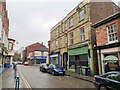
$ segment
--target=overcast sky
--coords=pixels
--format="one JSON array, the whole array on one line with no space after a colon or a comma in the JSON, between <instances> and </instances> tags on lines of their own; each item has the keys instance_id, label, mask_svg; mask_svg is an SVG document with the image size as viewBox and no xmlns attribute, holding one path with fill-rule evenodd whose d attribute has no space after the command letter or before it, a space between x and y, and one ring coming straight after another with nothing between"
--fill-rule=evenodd
<instances>
[{"instance_id":1,"label":"overcast sky","mask_svg":"<svg viewBox=\"0 0 120 90\"><path fill-rule=\"evenodd\" d=\"M9 37L14 39L19 43L15 45L15 49L18 49L22 47L26 47L26 46L36 42L43 42L47 47L47 43L50 38L50 29L67 15L74 7L78 5L81 0L60 0L60 2L55 2L55 0L51 0L51 2L46 0L42 1L43 0L34 0L34 3L33 0L19 0L13 1L15 0L9 0L9 2L7 2L7 6L9 21L10 25L9 30ZM115 0L113 1L117 2L120 0Z\"/></svg>"}]
</instances>

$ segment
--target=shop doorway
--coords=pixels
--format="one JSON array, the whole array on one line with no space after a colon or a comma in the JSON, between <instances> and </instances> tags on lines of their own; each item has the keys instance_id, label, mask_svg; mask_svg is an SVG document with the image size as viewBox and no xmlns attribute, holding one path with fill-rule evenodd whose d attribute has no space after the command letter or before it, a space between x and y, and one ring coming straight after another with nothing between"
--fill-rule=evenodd
<instances>
[{"instance_id":1,"label":"shop doorway","mask_svg":"<svg viewBox=\"0 0 120 90\"><path fill-rule=\"evenodd\" d=\"M67 65L68 57L68 53L66 52L64 53L63 54L63 66L67 71Z\"/></svg>"}]
</instances>

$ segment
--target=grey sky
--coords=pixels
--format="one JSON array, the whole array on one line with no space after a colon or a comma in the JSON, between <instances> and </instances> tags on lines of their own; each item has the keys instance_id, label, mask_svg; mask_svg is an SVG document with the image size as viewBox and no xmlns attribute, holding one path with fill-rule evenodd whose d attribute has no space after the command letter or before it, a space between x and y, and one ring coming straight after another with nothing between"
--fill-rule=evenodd
<instances>
[{"instance_id":1,"label":"grey sky","mask_svg":"<svg viewBox=\"0 0 120 90\"><path fill-rule=\"evenodd\" d=\"M79 4L78 0L76 0L68 2L68 0L64 0L64 2L53 2L56 0L52 0L52 2L48 2L47 0L43 2L42 1L42 0L39 3L38 0L34 0L34 3L33 0L24 0L24 2L21 2L21 0L15 0L17 1L11 0L8 2L7 3L7 8L9 15L10 28L9 37L12 38L13 38L19 43L15 45L15 49L19 49L19 48L24 46L24 47L30 44L37 42L43 42L47 47L47 43L50 38L50 29L57 23L65 17L73 8ZM115 2L118 2L120 0L115 0ZM82 0L79 0L80 1Z\"/></svg>"}]
</instances>

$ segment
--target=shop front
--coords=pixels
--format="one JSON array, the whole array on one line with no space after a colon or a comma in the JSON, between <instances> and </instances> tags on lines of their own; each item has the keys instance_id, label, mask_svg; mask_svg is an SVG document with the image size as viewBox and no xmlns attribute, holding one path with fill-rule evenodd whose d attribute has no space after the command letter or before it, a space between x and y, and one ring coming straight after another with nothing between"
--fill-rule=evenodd
<instances>
[{"instance_id":1,"label":"shop front","mask_svg":"<svg viewBox=\"0 0 120 90\"><path fill-rule=\"evenodd\" d=\"M88 46L86 45L84 46L83 46L76 48L70 49L68 50L69 60L69 70L74 71L76 73L78 73L82 75L88 75L88 71L90 71L89 68L90 70L89 66L90 68L89 61L88 50Z\"/></svg>"},{"instance_id":2,"label":"shop front","mask_svg":"<svg viewBox=\"0 0 120 90\"><path fill-rule=\"evenodd\" d=\"M104 72L105 61L106 62L108 62L109 63L110 71L120 71L120 47L112 47L114 48L101 49L101 55L100 53L101 57L100 55L101 59L101 63L100 61L101 65L100 63L101 67L99 70L99 72L100 70L102 75Z\"/></svg>"},{"instance_id":3,"label":"shop front","mask_svg":"<svg viewBox=\"0 0 120 90\"><path fill-rule=\"evenodd\" d=\"M47 56L32 56L30 61L32 61L29 63L33 64L37 64L46 63Z\"/></svg>"},{"instance_id":4,"label":"shop front","mask_svg":"<svg viewBox=\"0 0 120 90\"><path fill-rule=\"evenodd\" d=\"M51 53L50 56L50 63L53 64L59 64L60 66L60 53L58 52L53 52L55 53Z\"/></svg>"}]
</instances>

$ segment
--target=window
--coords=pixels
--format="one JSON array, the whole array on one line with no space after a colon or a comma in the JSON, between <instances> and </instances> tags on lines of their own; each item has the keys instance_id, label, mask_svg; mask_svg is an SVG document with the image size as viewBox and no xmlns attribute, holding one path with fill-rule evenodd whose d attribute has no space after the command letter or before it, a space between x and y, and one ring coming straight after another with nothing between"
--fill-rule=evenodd
<instances>
[{"instance_id":1,"label":"window","mask_svg":"<svg viewBox=\"0 0 120 90\"><path fill-rule=\"evenodd\" d=\"M110 74L106 77L113 80L120 81L120 74L114 73Z\"/></svg>"},{"instance_id":2,"label":"window","mask_svg":"<svg viewBox=\"0 0 120 90\"><path fill-rule=\"evenodd\" d=\"M64 31L68 30L67 29L67 21L65 21L64 24Z\"/></svg>"},{"instance_id":3,"label":"window","mask_svg":"<svg viewBox=\"0 0 120 90\"><path fill-rule=\"evenodd\" d=\"M58 29L56 29L56 36L58 36Z\"/></svg>"},{"instance_id":4,"label":"window","mask_svg":"<svg viewBox=\"0 0 120 90\"><path fill-rule=\"evenodd\" d=\"M60 35L63 31L62 32L62 27L63 26L59 27L60 33Z\"/></svg>"},{"instance_id":5,"label":"window","mask_svg":"<svg viewBox=\"0 0 120 90\"><path fill-rule=\"evenodd\" d=\"M65 39L65 44L67 47L68 41L68 39L66 34Z\"/></svg>"},{"instance_id":6,"label":"window","mask_svg":"<svg viewBox=\"0 0 120 90\"><path fill-rule=\"evenodd\" d=\"M73 17L70 17L69 24L71 28L73 25Z\"/></svg>"},{"instance_id":7,"label":"window","mask_svg":"<svg viewBox=\"0 0 120 90\"><path fill-rule=\"evenodd\" d=\"M86 12L86 7L84 7L80 10L79 15L79 19L80 21L84 19L84 15Z\"/></svg>"},{"instance_id":8,"label":"window","mask_svg":"<svg viewBox=\"0 0 120 90\"><path fill-rule=\"evenodd\" d=\"M62 46L62 36L60 39L60 49Z\"/></svg>"},{"instance_id":9,"label":"window","mask_svg":"<svg viewBox=\"0 0 120 90\"><path fill-rule=\"evenodd\" d=\"M70 43L72 46L73 42L73 32L71 32L70 35Z\"/></svg>"},{"instance_id":10,"label":"window","mask_svg":"<svg viewBox=\"0 0 120 90\"><path fill-rule=\"evenodd\" d=\"M58 48L58 40L56 40L56 48Z\"/></svg>"},{"instance_id":11,"label":"window","mask_svg":"<svg viewBox=\"0 0 120 90\"><path fill-rule=\"evenodd\" d=\"M12 50L12 45L13 47L12 43L9 42L9 50Z\"/></svg>"},{"instance_id":12,"label":"window","mask_svg":"<svg viewBox=\"0 0 120 90\"><path fill-rule=\"evenodd\" d=\"M116 24L113 24L107 27L107 32L108 36L107 34L108 38L108 42L115 41L117 40L117 33L116 28Z\"/></svg>"},{"instance_id":13,"label":"window","mask_svg":"<svg viewBox=\"0 0 120 90\"><path fill-rule=\"evenodd\" d=\"M85 39L85 37L84 28L80 28L80 41L84 41Z\"/></svg>"}]
</instances>

